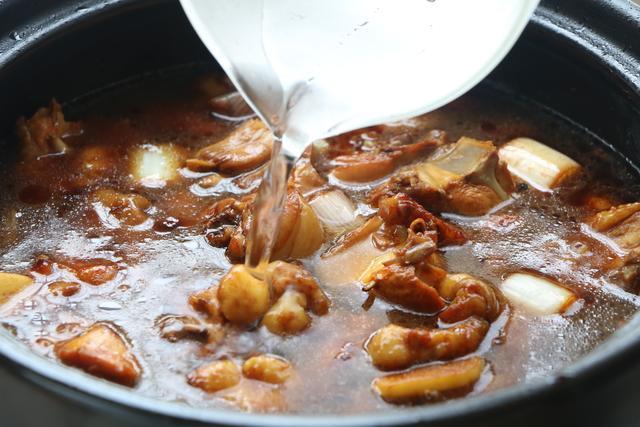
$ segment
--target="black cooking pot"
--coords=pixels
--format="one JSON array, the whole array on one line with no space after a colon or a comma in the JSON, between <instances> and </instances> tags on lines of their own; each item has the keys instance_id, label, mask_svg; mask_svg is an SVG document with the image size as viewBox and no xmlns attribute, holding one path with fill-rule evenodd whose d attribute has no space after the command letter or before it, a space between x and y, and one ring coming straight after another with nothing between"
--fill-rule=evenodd
<instances>
[{"instance_id":1,"label":"black cooking pot","mask_svg":"<svg viewBox=\"0 0 640 427\"><path fill-rule=\"evenodd\" d=\"M324 425L328 426L393 425L483 426L572 425L638 425L640 390L640 319L638 315L598 349L549 379L459 401L383 413L334 417L310 417L245 414L214 409L194 409L181 404L156 401L37 356L0 329L0 426L15 426L197 425L201 424L287 426ZM64 103L120 81L190 63L212 61L191 28L176 0L0 0L0 134L5 146L15 141L10 137L16 116L30 113L54 96ZM635 165L640 165L640 8L627 0L550 0L543 3L515 48L484 84L493 85L554 112L588 130ZM468 32L482 31L482 22Z\"/></svg>"}]
</instances>

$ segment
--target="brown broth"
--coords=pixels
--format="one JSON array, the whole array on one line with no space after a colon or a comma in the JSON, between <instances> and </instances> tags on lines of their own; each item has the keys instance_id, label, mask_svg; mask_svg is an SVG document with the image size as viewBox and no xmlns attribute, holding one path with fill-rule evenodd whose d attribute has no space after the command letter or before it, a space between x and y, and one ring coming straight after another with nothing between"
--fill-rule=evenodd
<instances>
[{"instance_id":1,"label":"brown broth","mask_svg":"<svg viewBox=\"0 0 640 427\"><path fill-rule=\"evenodd\" d=\"M54 296L46 289L52 278L35 277L37 282L0 309L0 320L13 328L18 339L46 357L55 358L52 344L76 335L97 321L113 322L125 333L144 371L136 390L144 395L201 407L229 407L252 411L351 414L396 408L378 398L371 390L371 381L382 374L370 364L362 345L372 332L390 322L410 323L415 320L379 299L367 312L361 307L367 297L353 281L371 258L372 249L362 245L345 255L323 260L318 254L302 262L316 275L333 304L328 315L313 318L313 326L302 334L284 339L261 328L247 331L231 327L223 346L212 350L195 341L168 342L160 337L156 321L163 315L195 315L187 302L188 296L217 282L230 266L223 249L212 248L203 236L197 219L204 209L227 192L247 193L228 180L211 192L194 186L196 174L185 172L165 188L140 188L129 179L129 146L147 143L172 143L192 154L200 147L222 138L235 125L210 117L207 97L190 76L169 76L154 82L113 91L72 108L84 123L84 134L70 138L73 147L107 147L109 173L89 183L80 171L79 149L68 155L42 159L37 170L14 164L5 178L9 188L0 201L4 233L0 240L1 271L27 272L39 254L77 258L107 258L121 266L117 278L97 287L86 284L72 297ZM501 208L479 219L443 215L466 231L472 243L445 249L449 272L466 272L496 284L509 273L528 269L552 277L573 289L584 301L567 314L537 317L509 308L497 320L477 352L490 361L491 371L476 385L474 393L485 393L523 381L534 381L566 366L597 346L635 313L640 302L635 295L624 291L597 268L607 260L608 248L581 231L580 222L590 211L566 203L560 194L548 194L529 189L519 192ZM407 122L418 130L445 129L451 142L463 135L503 143L516 135L536 138L574 158L587 169L589 187L624 200L638 200L635 171L584 131L552 115L488 88L480 88L438 111ZM257 353L279 354L291 362L297 374L280 388L244 378L238 386L211 395L187 384L185 375L203 363L224 356L240 361ZM86 198L91 189L105 186L144 194L154 205L152 228L110 228L100 221ZM371 210L362 202L371 185L343 187L365 213ZM577 252L576 245L587 245L588 251ZM59 272L60 280L69 273Z\"/></svg>"}]
</instances>

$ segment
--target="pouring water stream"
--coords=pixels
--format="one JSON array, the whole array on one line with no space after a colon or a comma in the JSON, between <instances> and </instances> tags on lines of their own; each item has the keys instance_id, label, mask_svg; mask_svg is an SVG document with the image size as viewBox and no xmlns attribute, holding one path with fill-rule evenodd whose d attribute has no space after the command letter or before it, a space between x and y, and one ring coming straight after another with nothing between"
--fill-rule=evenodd
<instances>
[{"instance_id":1,"label":"pouring water stream","mask_svg":"<svg viewBox=\"0 0 640 427\"><path fill-rule=\"evenodd\" d=\"M411 117L436 109L463 94L486 76L506 55L525 27L539 0L346 0L181 0L182 5L195 30L249 105L270 128L276 137L270 166L261 185L254 207L253 224L248 241L246 266L257 270L269 261L286 189L286 163L283 155L296 159L311 142L363 127Z\"/></svg>"}]
</instances>

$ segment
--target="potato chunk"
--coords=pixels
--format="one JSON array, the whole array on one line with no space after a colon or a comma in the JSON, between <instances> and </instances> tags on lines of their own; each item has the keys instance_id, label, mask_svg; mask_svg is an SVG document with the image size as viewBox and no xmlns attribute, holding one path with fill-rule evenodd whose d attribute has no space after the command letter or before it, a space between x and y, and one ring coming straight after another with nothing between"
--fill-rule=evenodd
<instances>
[{"instance_id":1,"label":"potato chunk","mask_svg":"<svg viewBox=\"0 0 640 427\"><path fill-rule=\"evenodd\" d=\"M257 321L266 313L269 308L270 302L270 293L269 286L263 281L256 278L242 265L236 265L224 276L220 282L217 295L220 305L220 310L225 318L232 323L249 325Z\"/></svg>"},{"instance_id":2,"label":"potato chunk","mask_svg":"<svg viewBox=\"0 0 640 427\"><path fill-rule=\"evenodd\" d=\"M246 360L243 366L243 373L245 377L265 382L276 384L282 384L288 379L289 379L292 373L292 368L289 362L277 356L265 355L259 355Z\"/></svg>"},{"instance_id":3,"label":"potato chunk","mask_svg":"<svg viewBox=\"0 0 640 427\"><path fill-rule=\"evenodd\" d=\"M265 327L272 333L280 335L287 335L299 333L311 325L311 319L306 312L307 302L305 295L295 290L289 289L284 293L265 315L262 322Z\"/></svg>"},{"instance_id":4,"label":"potato chunk","mask_svg":"<svg viewBox=\"0 0 640 427\"><path fill-rule=\"evenodd\" d=\"M396 403L417 402L430 399L435 400L444 397L449 393L458 394L469 392L485 370L486 364L485 360L479 357L472 358L419 368L404 373L388 375L374 380L372 386L375 392L387 401Z\"/></svg>"},{"instance_id":5,"label":"potato chunk","mask_svg":"<svg viewBox=\"0 0 640 427\"><path fill-rule=\"evenodd\" d=\"M17 133L21 140L23 156L26 158L34 158L45 155L65 153L68 149L68 145L63 139L68 136L81 133L82 131L81 126L77 123L66 121L60 105L56 100L52 100L49 107L40 108L30 119L20 118L17 124Z\"/></svg>"},{"instance_id":6,"label":"potato chunk","mask_svg":"<svg viewBox=\"0 0 640 427\"><path fill-rule=\"evenodd\" d=\"M187 380L190 385L197 387L209 393L215 392L235 386L240 382L241 377L240 370L236 364L230 360L219 360L211 362L200 367L192 372L187 376Z\"/></svg>"},{"instance_id":7,"label":"potato chunk","mask_svg":"<svg viewBox=\"0 0 640 427\"><path fill-rule=\"evenodd\" d=\"M63 363L79 368L93 375L128 386L136 385L141 373L141 369L135 357L131 352L124 340L113 328L104 324L95 324L83 333L76 337L58 344L55 349L56 354Z\"/></svg>"},{"instance_id":8,"label":"potato chunk","mask_svg":"<svg viewBox=\"0 0 640 427\"><path fill-rule=\"evenodd\" d=\"M151 203L148 199L141 195L133 193L123 193L107 188L103 188L95 191L91 197L92 204L95 210L102 222L111 227L117 227L121 225L132 226L136 226L145 222L148 218L147 211L151 208Z\"/></svg>"},{"instance_id":9,"label":"potato chunk","mask_svg":"<svg viewBox=\"0 0 640 427\"><path fill-rule=\"evenodd\" d=\"M0 304L4 304L6 302L14 295L33 283L34 281L31 277L19 274L0 272Z\"/></svg>"},{"instance_id":10,"label":"potato chunk","mask_svg":"<svg viewBox=\"0 0 640 427\"><path fill-rule=\"evenodd\" d=\"M463 356L476 350L484 338L489 328L489 322L473 317L447 328L439 329L414 329L393 325L386 326L375 332L366 343L366 349L374 365L380 369L387 370L403 369L417 363L439 360L447 360Z\"/></svg>"},{"instance_id":11,"label":"potato chunk","mask_svg":"<svg viewBox=\"0 0 640 427\"><path fill-rule=\"evenodd\" d=\"M235 175L255 168L266 162L270 158L273 141L273 136L267 127L258 119L251 119L236 128L229 136L222 140L199 150L195 157L187 160L187 167L193 171L204 172L214 171L229 175Z\"/></svg>"}]
</instances>

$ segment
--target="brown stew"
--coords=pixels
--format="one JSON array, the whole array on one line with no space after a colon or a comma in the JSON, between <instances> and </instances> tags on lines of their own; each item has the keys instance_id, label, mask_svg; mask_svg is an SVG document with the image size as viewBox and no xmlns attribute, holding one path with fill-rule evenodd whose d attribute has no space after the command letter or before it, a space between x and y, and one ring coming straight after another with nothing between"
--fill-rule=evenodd
<instances>
[{"instance_id":1,"label":"brown stew","mask_svg":"<svg viewBox=\"0 0 640 427\"><path fill-rule=\"evenodd\" d=\"M636 311L640 239L640 208L635 171L589 134L560 119L489 88L480 88L435 112L411 120L368 128L314 143L292 167L272 264L256 274L242 266L252 219L252 201L270 155L272 136L222 78L185 73L115 90L63 109L54 101L16 124L20 150L16 162L5 167L5 189L0 202L3 230L0 240L0 323L37 353L152 397L202 407L229 407L254 412L357 413L412 404L425 404L482 393L543 377L584 355L609 336Z\"/></svg>"}]
</instances>

